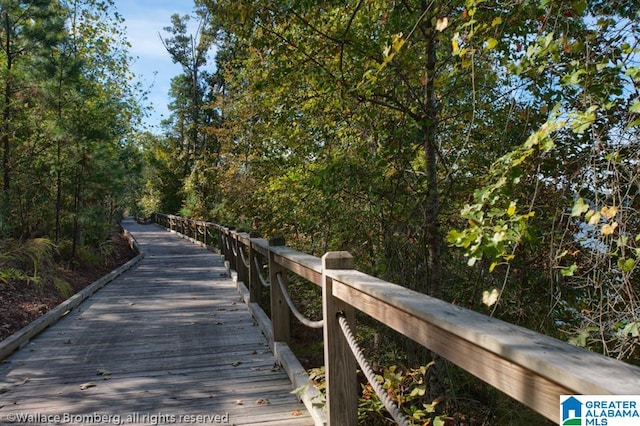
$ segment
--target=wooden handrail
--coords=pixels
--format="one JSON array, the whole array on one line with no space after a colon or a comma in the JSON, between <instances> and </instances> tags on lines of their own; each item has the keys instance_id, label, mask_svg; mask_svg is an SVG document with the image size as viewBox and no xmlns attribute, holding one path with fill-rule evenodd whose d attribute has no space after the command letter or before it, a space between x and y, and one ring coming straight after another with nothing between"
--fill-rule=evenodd
<instances>
[{"instance_id":1,"label":"wooden handrail","mask_svg":"<svg viewBox=\"0 0 640 426\"><path fill-rule=\"evenodd\" d=\"M340 424L356 424L357 398L344 396L358 391L353 357L335 328L335 312L359 310L440 355L554 422L559 422L560 395L580 394L587 395L640 395L640 368L569 344L556 339L431 297L351 269L350 256L343 252L328 253L322 259L295 250L283 245L270 245L268 241L207 221L205 227L217 230L219 241L226 238L247 249L250 260L257 253L269 259L269 270L294 273L323 288L323 310L325 317L325 368L327 377L327 419L330 424L341 418ZM289 337L288 324L283 318L289 318L288 306L273 299L275 286L271 286L273 325L270 335L286 343ZM257 285L251 262L248 269L227 250L221 252L234 268L244 269L238 276L248 277L246 283L252 287ZM157 214L155 222L172 230L178 220L172 216Z\"/></svg>"}]
</instances>

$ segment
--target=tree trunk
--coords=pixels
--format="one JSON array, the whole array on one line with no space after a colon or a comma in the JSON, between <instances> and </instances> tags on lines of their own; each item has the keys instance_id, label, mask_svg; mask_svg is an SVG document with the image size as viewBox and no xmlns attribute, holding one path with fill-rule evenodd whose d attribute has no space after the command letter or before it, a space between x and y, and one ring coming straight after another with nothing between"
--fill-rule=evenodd
<instances>
[{"instance_id":1,"label":"tree trunk","mask_svg":"<svg viewBox=\"0 0 640 426\"><path fill-rule=\"evenodd\" d=\"M423 98L425 109L424 121L422 124L427 186L426 200L424 208L425 243L427 247L427 293L434 297L441 297L441 241L439 217L438 158L437 138L438 122L438 110L435 87L437 56L437 34L431 19L427 19L424 26L425 44L425 64L424 69L426 78L424 87ZM432 365L429 370L428 379L428 396L432 401L444 394L443 361L437 353L431 352ZM423 10L430 6L423 2Z\"/></svg>"},{"instance_id":2,"label":"tree trunk","mask_svg":"<svg viewBox=\"0 0 640 426\"><path fill-rule=\"evenodd\" d=\"M425 73L426 79L424 87L424 93L425 115L422 123L424 151L426 167L427 191L424 211L425 241L427 248L427 261L428 273L426 287L427 293L434 297L440 297L441 265L440 255L441 251L441 239L439 217L438 166L437 157L438 153L437 146L438 111L435 92L436 55L437 43L435 30L430 19L427 19L424 27L425 41ZM425 3L424 7L428 7Z\"/></svg>"},{"instance_id":3,"label":"tree trunk","mask_svg":"<svg viewBox=\"0 0 640 426\"><path fill-rule=\"evenodd\" d=\"M4 91L4 104L2 133L3 151L3 191L7 209L8 205L11 182L10 161L10 130L11 108L12 89L11 78L11 74L13 62L13 56L11 50L11 30L8 12L5 10L3 18L5 42L4 48L6 53L6 77Z\"/></svg>"}]
</instances>

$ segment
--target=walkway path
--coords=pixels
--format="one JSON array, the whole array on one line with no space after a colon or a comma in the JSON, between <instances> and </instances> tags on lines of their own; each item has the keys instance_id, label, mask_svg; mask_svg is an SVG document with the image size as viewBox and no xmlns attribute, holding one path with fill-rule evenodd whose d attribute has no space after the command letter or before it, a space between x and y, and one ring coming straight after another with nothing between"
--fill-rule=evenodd
<instances>
[{"instance_id":1,"label":"walkway path","mask_svg":"<svg viewBox=\"0 0 640 426\"><path fill-rule=\"evenodd\" d=\"M118 278L0 364L0 424L126 424L149 425L163 424L312 425L313 421L304 407L291 392L291 383L270 352L268 345L239 296L224 267L222 258L154 225L141 225L126 220L124 225L138 241L145 256L135 267Z\"/></svg>"}]
</instances>

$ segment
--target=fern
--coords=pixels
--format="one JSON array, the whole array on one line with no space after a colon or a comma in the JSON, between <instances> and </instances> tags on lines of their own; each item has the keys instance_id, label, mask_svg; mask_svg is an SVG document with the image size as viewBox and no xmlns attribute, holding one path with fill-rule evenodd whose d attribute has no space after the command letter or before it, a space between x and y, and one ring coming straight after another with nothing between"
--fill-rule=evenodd
<instances>
[{"instance_id":1,"label":"fern","mask_svg":"<svg viewBox=\"0 0 640 426\"><path fill-rule=\"evenodd\" d=\"M53 282L56 289L59 294L65 299L71 297L74 293L73 287L70 283L63 279L58 278L54 278Z\"/></svg>"},{"instance_id":2,"label":"fern","mask_svg":"<svg viewBox=\"0 0 640 426\"><path fill-rule=\"evenodd\" d=\"M32 277L29 279L37 284L41 282L40 276L40 271L41 267L45 267L52 264L57 248L55 244L51 240L44 238L35 238L24 242L18 250L17 257L24 259L28 259L30 261L32 270Z\"/></svg>"},{"instance_id":3,"label":"fern","mask_svg":"<svg viewBox=\"0 0 640 426\"><path fill-rule=\"evenodd\" d=\"M16 268L4 268L0 270L0 283L4 284L4 285L8 284L13 281L24 281L29 280L30 276L23 271Z\"/></svg>"}]
</instances>

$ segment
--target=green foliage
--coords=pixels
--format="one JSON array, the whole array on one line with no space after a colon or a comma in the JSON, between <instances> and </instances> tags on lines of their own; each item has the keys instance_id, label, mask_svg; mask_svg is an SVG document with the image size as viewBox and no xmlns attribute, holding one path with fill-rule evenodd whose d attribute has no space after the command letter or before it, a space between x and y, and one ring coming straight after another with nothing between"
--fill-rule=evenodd
<instances>
[{"instance_id":1,"label":"green foliage","mask_svg":"<svg viewBox=\"0 0 640 426\"><path fill-rule=\"evenodd\" d=\"M50 280L54 272L55 260L57 253L57 248L51 240L43 238L36 238L23 241L8 239L4 240L0 247L0 283L7 284L13 284L21 282L28 284L32 283L41 288Z\"/></svg>"},{"instance_id":2,"label":"green foliage","mask_svg":"<svg viewBox=\"0 0 640 426\"><path fill-rule=\"evenodd\" d=\"M51 268L56 250L55 244L50 240L43 238L29 239L25 243L21 244L15 255L17 258L21 259L28 260L30 264L30 271L31 275L30 280L36 282L40 282L40 274L43 269ZM24 261L19 263L25 263Z\"/></svg>"},{"instance_id":3,"label":"green foliage","mask_svg":"<svg viewBox=\"0 0 640 426\"><path fill-rule=\"evenodd\" d=\"M2 209L3 227L10 236L28 239L42 235L56 242L68 237L74 239L74 248L86 244L97 245L109 234L130 202L129 196L137 180L139 154L126 139L140 112L136 99L137 89L130 85L128 44L124 38L121 16L114 12L113 1L84 0L65 2L38 0L26 4L10 1L3 5L3 46L10 46L0 53L3 72L0 76L0 84L4 87L1 162L3 192Z\"/></svg>"},{"instance_id":4,"label":"green foliage","mask_svg":"<svg viewBox=\"0 0 640 426\"><path fill-rule=\"evenodd\" d=\"M427 392L426 374L432 364L404 371L394 365L383 369L382 374L376 376L376 378L391 398L402 410L411 422L416 425L433 424L444 424L444 416L436 414L440 401L429 401L424 398ZM362 395L360 399L358 416L360 423L370 425L394 424L386 415L386 410L369 383L362 385Z\"/></svg>"},{"instance_id":5,"label":"green foliage","mask_svg":"<svg viewBox=\"0 0 640 426\"><path fill-rule=\"evenodd\" d=\"M74 293L73 287L68 282L63 279L58 278L54 278L53 283L58 293L63 299L67 299L71 297Z\"/></svg>"},{"instance_id":6,"label":"green foliage","mask_svg":"<svg viewBox=\"0 0 640 426\"><path fill-rule=\"evenodd\" d=\"M347 250L354 254L359 269L385 279L567 340L631 362L638 360L634 347L637 318L638 210L638 86L640 82L637 13L629 4L593 1L500 3L491 1L433 2L403 1L292 2L225 0L200 3L216 31L216 72L205 76L211 97L192 100L187 72L173 80L174 114L163 137L147 140L144 154L148 160L144 206L147 212L156 208L253 228L266 236L284 235L289 246L319 255L330 250ZM210 117L197 122L191 114L198 100ZM515 408L492 408L506 419L516 419ZM171 35L184 35L182 21L176 19ZM398 363L387 355L377 357L381 364ZM419 358L398 344L407 360Z\"/></svg>"},{"instance_id":7,"label":"green foliage","mask_svg":"<svg viewBox=\"0 0 640 426\"><path fill-rule=\"evenodd\" d=\"M4 284L8 284L14 281L25 281L29 279L29 275L28 275L23 271L19 269L10 267L0 268L0 281Z\"/></svg>"}]
</instances>

